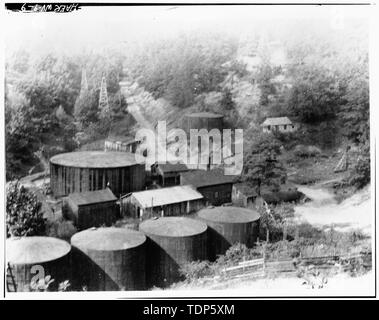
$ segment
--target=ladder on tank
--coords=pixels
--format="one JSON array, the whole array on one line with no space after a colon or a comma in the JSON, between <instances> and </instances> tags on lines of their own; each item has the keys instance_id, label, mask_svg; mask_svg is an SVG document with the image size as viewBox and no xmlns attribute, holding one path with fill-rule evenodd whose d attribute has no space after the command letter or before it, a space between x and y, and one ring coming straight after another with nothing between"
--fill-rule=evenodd
<instances>
[{"instance_id":1,"label":"ladder on tank","mask_svg":"<svg viewBox=\"0 0 379 320\"><path fill-rule=\"evenodd\" d=\"M14 276L12 272L12 269L9 263L7 265L6 279L7 291L10 292L17 292L17 287Z\"/></svg>"}]
</instances>

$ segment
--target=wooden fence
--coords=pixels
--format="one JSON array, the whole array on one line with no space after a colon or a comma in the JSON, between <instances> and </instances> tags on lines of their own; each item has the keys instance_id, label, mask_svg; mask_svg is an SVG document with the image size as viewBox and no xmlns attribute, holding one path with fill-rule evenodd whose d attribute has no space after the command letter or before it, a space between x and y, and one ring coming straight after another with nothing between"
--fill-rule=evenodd
<instances>
[{"instance_id":1,"label":"wooden fence","mask_svg":"<svg viewBox=\"0 0 379 320\"><path fill-rule=\"evenodd\" d=\"M302 268L313 266L319 270L322 271L332 270L334 268L340 271L346 271L352 268L357 261L360 261L362 267L366 269L371 269L372 265L372 257L371 253L362 253L352 255L309 257L303 257L296 259L290 259L274 261L267 261L264 256L262 258L239 262L237 265L225 268L222 270L219 276L203 278L201 282L218 282L222 279L233 279L248 278L250 279L263 277L269 274L281 274L287 276L294 276L298 274Z\"/></svg>"}]
</instances>

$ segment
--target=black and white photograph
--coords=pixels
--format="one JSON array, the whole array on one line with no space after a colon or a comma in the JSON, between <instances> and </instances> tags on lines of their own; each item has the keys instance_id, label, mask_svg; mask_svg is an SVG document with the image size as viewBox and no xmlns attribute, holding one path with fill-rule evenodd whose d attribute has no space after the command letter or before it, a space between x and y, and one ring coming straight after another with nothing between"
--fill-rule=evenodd
<instances>
[{"instance_id":1,"label":"black and white photograph","mask_svg":"<svg viewBox=\"0 0 379 320\"><path fill-rule=\"evenodd\" d=\"M3 298L12 299L187 298L259 298L376 297L375 133L378 98L378 33L373 33L377 3L256 3L249 1L238 4L218 2L76 3L28 3L6 2L2 4L3 55L1 67L4 83L0 97L4 104L1 121L2 166L1 171L2 238ZM158 314L152 305L147 314ZM224 306L230 315L235 308Z\"/></svg>"}]
</instances>

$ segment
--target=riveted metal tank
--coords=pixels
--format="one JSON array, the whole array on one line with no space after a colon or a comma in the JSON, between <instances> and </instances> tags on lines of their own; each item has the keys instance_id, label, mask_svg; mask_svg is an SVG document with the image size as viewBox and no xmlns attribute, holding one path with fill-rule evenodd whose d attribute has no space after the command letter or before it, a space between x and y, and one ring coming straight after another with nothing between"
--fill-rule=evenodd
<instances>
[{"instance_id":1,"label":"riveted metal tank","mask_svg":"<svg viewBox=\"0 0 379 320\"><path fill-rule=\"evenodd\" d=\"M145 245L146 239L145 235L137 231L125 228L93 228L85 230L76 234L71 238L71 242L73 249L72 261L75 284L76 288L81 288L85 286L90 291L108 291L131 290L143 290L146 288L145 277L145 262L146 256Z\"/></svg>"},{"instance_id":2,"label":"riveted metal tank","mask_svg":"<svg viewBox=\"0 0 379 320\"><path fill-rule=\"evenodd\" d=\"M32 237L13 237L6 240L7 279L7 286L9 291L31 291L30 286L32 279L40 279L49 275L54 281L50 287L50 289L56 288L60 282L71 279L70 257L71 247L69 243L63 240L50 237L30 236Z\"/></svg>"},{"instance_id":3,"label":"riveted metal tank","mask_svg":"<svg viewBox=\"0 0 379 320\"><path fill-rule=\"evenodd\" d=\"M164 287L182 279L179 270L185 264L192 261L203 260L207 259L207 236L206 232L207 228L206 224L198 220L182 217L165 217L161 218L147 220L140 224L139 228L147 237L147 256L149 257L147 265L147 282L149 286Z\"/></svg>"},{"instance_id":4,"label":"riveted metal tank","mask_svg":"<svg viewBox=\"0 0 379 320\"><path fill-rule=\"evenodd\" d=\"M109 187L116 196L134 191L138 191L143 189L145 184L145 165L136 161L136 155L126 152L83 151L79 152L75 152L59 154L54 156L50 159L50 183L52 192L56 197L65 196L71 193L100 190Z\"/></svg>"},{"instance_id":5,"label":"riveted metal tank","mask_svg":"<svg viewBox=\"0 0 379 320\"><path fill-rule=\"evenodd\" d=\"M259 228L259 222L260 216L257 211L250 209L228 206L223 207L211 207L202 209L197 213L197 217L208 225L208 249L209 259L213 260L217 258L217 255L221 255L225 253L229 247L236 243L244 244L249 248L253 247L258 238Z\"/></svg>"}]
</instances>

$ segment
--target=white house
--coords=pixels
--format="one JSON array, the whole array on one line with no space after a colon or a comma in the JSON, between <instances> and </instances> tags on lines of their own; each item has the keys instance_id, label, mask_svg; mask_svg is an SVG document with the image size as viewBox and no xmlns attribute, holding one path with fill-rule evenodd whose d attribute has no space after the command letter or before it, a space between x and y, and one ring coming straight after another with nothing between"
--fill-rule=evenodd
<instances>
[{"instance_id":1,"label":"white house","mask_svg":"<svg viewBox=\"0 0 379 320\"><path fill-rule=\"evenodd\" d=\"M272 132L283 132L283 133L295 131L297 128L295 124L287 117L276 117L274 118L267 118L261 125L263 129L263 132L269 133Z\"/></svg>"}]
</instances>

